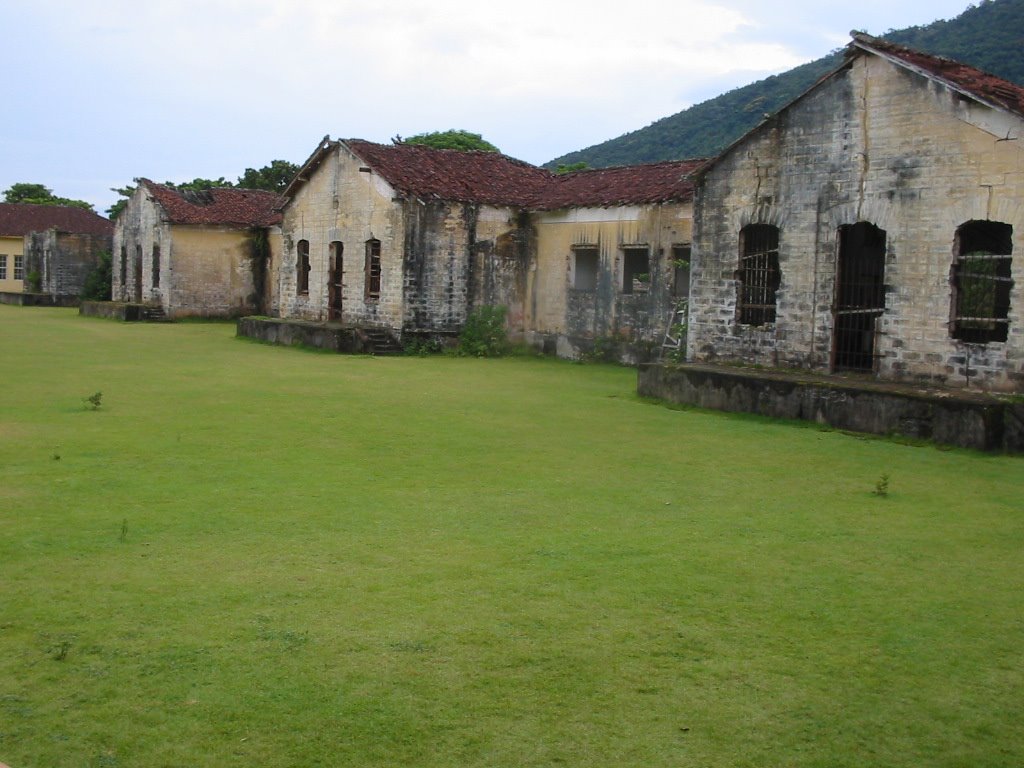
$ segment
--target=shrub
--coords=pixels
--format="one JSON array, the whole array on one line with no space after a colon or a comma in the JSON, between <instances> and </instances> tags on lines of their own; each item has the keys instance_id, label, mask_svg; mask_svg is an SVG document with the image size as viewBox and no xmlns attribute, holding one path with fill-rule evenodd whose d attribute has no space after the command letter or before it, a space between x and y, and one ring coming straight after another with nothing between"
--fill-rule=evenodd
<instances>
[{"instance_id":1,"label":"shrub","mask_svg":"<svg viewBox=\"0 0 1024 768\"><path fill-rule=\"evenodd\" d=\"M508 308L501 306L484 306L474 311L467 319L459 340L458 353L465 356L486 357L501 356L507 352L508 344L505 323Z\"/></svg>"},{"instance_id":2,"label":"shrub","mask_svg":"<svg viewBox=\"0 0 1024 768\"><path fill-rule=\"evenodd\" d=\"M106 251L99 254L99 260L97 264L88 274L85 279L81 296L82 300L101 301L107 301L111 300L112 282L112 258L111 253Z\"/></svg>"}]
</instances>

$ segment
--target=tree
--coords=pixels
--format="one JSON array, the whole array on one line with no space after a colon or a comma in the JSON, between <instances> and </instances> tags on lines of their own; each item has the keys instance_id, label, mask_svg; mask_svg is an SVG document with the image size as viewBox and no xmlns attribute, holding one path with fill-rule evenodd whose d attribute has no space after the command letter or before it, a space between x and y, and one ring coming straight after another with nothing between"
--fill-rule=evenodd
<instances>
[{"instance_id":1,"label":"tree","mask_svg":"<svg viewBox=\"0 0 1024 768\"><path fill-rule=\"evenodd\" d=\"M112 257L109 251L100 252L97 265L88 273L84 282L81 298L85 300L102 301L107 301L111 300L112 280Z\"/></svg>"},{"instance_id":2,"label":"tree","mask_svg":"<svg viewBox=\"0 0 1024 768\"><path fill-rule=\"evenodd\" d=\"M273 160L269 165L259 169L247 168L243 174L238 179L238 187L250 189L258 189L281 193L298 173L299 168L296 164L282 160Z\"/></svg>"},{"instance_id":3,"label":"tree","mask_svg":"<svg viewBox=\"0 0 1024 768\"><path fill-rule=\"evenodd\" d=\"M44 185L35 183L14 183L4 193L4 201L8 203L17 203L76 207L95 212L93 205L85 201L60 197L54 195L51 190Z\"/></svg>"},{"instance_id":4,"label":"tree","mask_svg":"<svg viewBox=\"0 0 1024 768\"><path fill-rule=\"evenodd\" d=\"M128 186L121 188L110 188L110 191L116 192L121 198L117 200L105 211L111 220L115 220L122 210L126 207L128 200L135 191L135 186Z\"/></svg>"},{"instance_id":5,"label":"tree","mask_svg":"<svg viewBox=\"0 0 1024 768\"><path fill-rule=\"evenodd\" d=\"M403 143L411 145L427 146L438 149L451 149L461 151L501 152L496 146L483 139L481 135L462 130L453 129L442 132L430 132L421 134L402 140L397 138L395 143Z\"/></svg>"}]
</instances>

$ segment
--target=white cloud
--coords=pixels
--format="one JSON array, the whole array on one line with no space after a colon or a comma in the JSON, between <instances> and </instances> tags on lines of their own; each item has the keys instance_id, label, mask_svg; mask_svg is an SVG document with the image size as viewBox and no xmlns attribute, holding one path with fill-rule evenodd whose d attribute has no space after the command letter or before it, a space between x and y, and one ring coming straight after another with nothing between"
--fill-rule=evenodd
<instances>
[{"instance_id":1,"label":"white cloud","mask_svg":"<svg viewBox=\"0 0 1024 768\"><path fill-rule=\"evenodd\" d=\"M33 104L0 128L0 185L39 178L85 178L130 179L137 174L176 180L197 176L231 176L279 157L301 161L324 133L385 141L395 134L461 128L480 132L506 151L535 163L607 139L674 113L722 83L740 85L825 53L838 33L825 20L858 11L833 0L802 0L782 14L777 6L751 0L633 0L627 4L572 0L525 0L502 4L465 0L101 0L36 0L0 6L0 27L21 30L8 57L22 55L38 64L11 81L12 97ZM797 43L797 31L812 29L819 44ZM13 147L44 146L34 154L8 157ZM109 202L105 183L89 198Z\"/></svg>"}]
</instances>

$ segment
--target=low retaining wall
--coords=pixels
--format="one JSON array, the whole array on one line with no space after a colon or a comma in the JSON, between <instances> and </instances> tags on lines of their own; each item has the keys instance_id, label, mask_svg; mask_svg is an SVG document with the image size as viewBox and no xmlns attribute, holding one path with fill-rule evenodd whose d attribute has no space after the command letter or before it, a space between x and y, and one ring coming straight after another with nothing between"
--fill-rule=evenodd
<instances>
[{"instance_id":1,"label":"low retaining wall","mask_svg":"<svg viewBox=\"0 0 1024 768\"><path fill-rule=\"evenodd\" d=\"M77 296L69 295L56 295L45 293L0 292L0 304L27 306L60 307L72 307L79 306L80 300Z\"/></svg>"},{"instance_id":2,"label":"low retaining wall","mask_svg":"<svg viewBox=\"0 0 1024 768\"><path fill-rule=\"evenodd\" d=\"M808 420L838 428L875 434L894 435L930 440L938 443L990 451L1024 452L1024 403L985 394L951 390L923 390L892 384L853 381L830 377L680 364L644 364L638 371L638 394L671 402L725 411L753 413L776 418Z\"/></svg>"},{"instance_id":3,"label":"low retaining wall","mask_svg":"<svg viewBox=\"0 0 1024 768\"><path fill-rule=\"evenodd\" d=\"M140 321L144 319L147 309L147 305L119 302L93 301L83 301L79 308L79 315L128 321Z\"/></svg>"},{"instance_id":4,"label":"low retaining wall","mask_svg":"<svg viewBox=\"0 0 1024 768\"><path fill-rule=\"evenodd\" d=\"M285 320L273 318L245 317L238 320L237 335L250 338L273 344L289 346L304 346L345 353L361 353L367 351L366 339L356 329L338 325L296 320Z\"/></svg>"}]
</instances>

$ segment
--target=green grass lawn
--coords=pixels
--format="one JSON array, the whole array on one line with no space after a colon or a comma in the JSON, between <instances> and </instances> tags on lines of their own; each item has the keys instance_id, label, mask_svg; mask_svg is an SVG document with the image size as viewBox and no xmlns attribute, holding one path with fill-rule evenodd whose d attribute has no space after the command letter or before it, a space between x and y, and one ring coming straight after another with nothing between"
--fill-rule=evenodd
<instances>
[{"instance_id":1,"label":"green grass lawn","mask_svg":"<svg viewBox=\"0 0 1024 768\"><path fill-rule=\"evenodd\" d=\"M74 311L0 306L0 760L14 768L71 766L1021 766L1024 756L1024 459L903 445L748 417L664 408L636 398L634 370L540 359L374 358L316 354L237 340L233 324L127 324L79 317ZM882 474L890 476L888 496L873 493ZM102 391L98 411L83 400Z\"/></svg>"}]
</instances>

